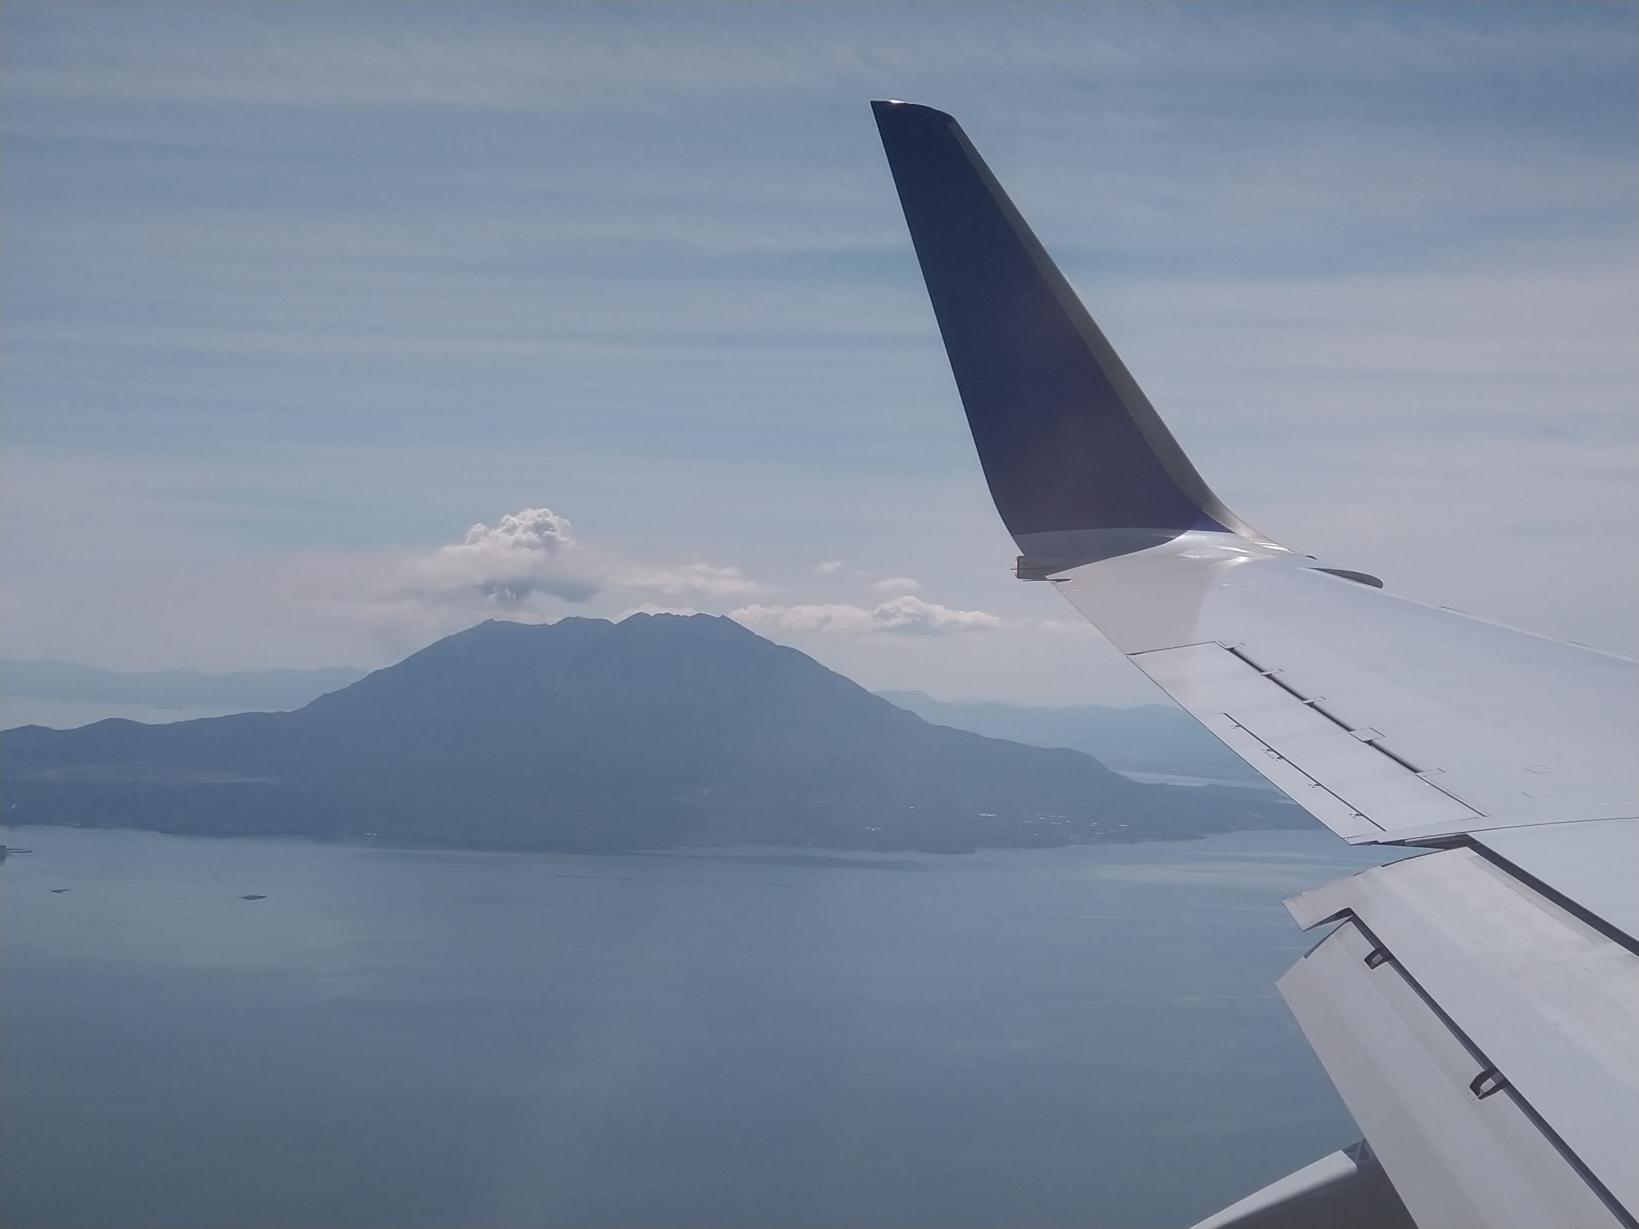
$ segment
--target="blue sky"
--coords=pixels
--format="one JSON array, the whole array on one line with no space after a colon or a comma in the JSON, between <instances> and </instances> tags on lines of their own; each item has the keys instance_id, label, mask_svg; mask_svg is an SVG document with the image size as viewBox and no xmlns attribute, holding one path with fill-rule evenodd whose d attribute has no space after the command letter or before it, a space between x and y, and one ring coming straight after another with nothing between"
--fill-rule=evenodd
<instances>
[{"instance_id":1,"label":"blue sky","mask_svg":"<svg viewBox=\"0 0 1639 1229\"><path fill-rule=\"evenodd\" d=\"M956 113L1212 484L1241 515L1291 546L1383 576L1397 591L1632 655L1639 647L1639 356L1639 156L1635 145L1639 12L1633 5L786 5L34 4L0 8L5 175L0 180L0 624L6 653L129 667L379 664L481 617L607 616L643 606L731 611L869 685L1031 701L1140 700L1151 694L1046 588L1010 580L1011 546L988 503L866 104L879 95L927 101Z\"/></svg>"}]
</instances>

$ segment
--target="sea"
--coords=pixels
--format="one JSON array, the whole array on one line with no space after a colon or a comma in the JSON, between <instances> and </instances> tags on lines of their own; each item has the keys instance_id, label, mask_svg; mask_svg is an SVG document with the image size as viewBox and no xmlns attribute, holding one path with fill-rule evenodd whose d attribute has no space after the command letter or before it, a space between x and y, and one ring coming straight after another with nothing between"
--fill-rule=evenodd
<instances>
[{"instance_id":1,"label":"sea","mask_svg":"<svg viewBox=\"0 0 1639 1229\"><path fill-rule=\"evenodd\" d=\"M1184 1225L1358 1136L1273 985L1311 944L1282 910L1282 898L1374 864L1324 831L1243 833L1197 840L931 856L744 847L614 856L432 852L257 839L193 839L137 832L11 827L0 841L30 850L0 863L0 1221L11 1229L368 1226L1085 1226L1115 1229Z\"/></svg>"}]
</instances>

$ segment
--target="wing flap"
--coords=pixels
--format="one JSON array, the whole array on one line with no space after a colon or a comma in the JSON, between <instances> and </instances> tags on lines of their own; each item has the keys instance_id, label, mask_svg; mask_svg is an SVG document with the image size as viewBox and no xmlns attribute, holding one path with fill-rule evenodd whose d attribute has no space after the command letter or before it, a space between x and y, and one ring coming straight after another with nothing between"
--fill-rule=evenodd
<instances>
[{"instance_id":1,"label":"wing flap","mask_svg":"<svg viewBox=\"0 0 1639 1229\"><path fill-rule=\"evenodd\" d=\"M1464 825L1478 817L1477 811L1423 778L1404 761L1382 750L1374 740L1379 733L1371 727L1353 727L1329 712L1321 702L1304 697L1241 652L1211 642L1135 654L1134 663L1245 760L1344 839L1377 842L1395 824Z\"/></svg>"},{"instance_id":2,"label":"wing flap","mask_svg":"<svg viewBox=\"0 0 1639 1229\"><path fill-rule=\"evenodd\" d=\"M1631 1163L1639 1145L1639 956L1470 848L1454 848L1377 868L1295 898L1287 906L1304 928L1339 920L1365 934L1470 1047L1476 1064L1469 1077L1491 1068L1601 1187L1625 1208L1639 1207L1639 1173ZM1382 1080L1402 1085L1417 1078L1411 1067L1390 1062L1386 1048ZM1355 1034L1365 1025L1362 1017L1347 1026ZM1559 829L1560 840L1574 840L1572 829ZM1398 1182L1397 1172L1385 1153L1383 1161ZM1375 1145L1383 1142L1361 1121ZM1306 1023L1311 1042L1323 1045Z\"/></svg>"},{"instance_id":3,"label":"wing flap","mask_svg":"<svg viewBox=\"0 0 1639 1229\"><path fill-rule=\"evenodd\" d=\"M1354 923L1337 928L1282 978L1278 986L1357 1123L1365 1132L1403 1203L1419 1225L1458 1229L1527 1224L1539 1229L1590 1229L1624 1223L1550 1136L1544 1133L1513 1089L1505 1085L1483 1098L1472 1087L1485 1062L1443 1019L1392 961L1367 967L1378 945Z\"/></svg>"}]
</instances>

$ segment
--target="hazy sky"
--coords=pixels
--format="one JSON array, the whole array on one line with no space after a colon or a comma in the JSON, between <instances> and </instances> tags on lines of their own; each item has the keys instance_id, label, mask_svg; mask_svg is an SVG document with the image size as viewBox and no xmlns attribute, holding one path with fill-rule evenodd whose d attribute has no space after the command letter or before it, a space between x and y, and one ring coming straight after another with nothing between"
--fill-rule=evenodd
<instances>
[{"instance_id":1,"label":"hazy sky","mask_svg":"<svg viewBox=\"0 0 1639 1229\"><path fill-rule=\"evenodd\" d=\"M1012 549L988 501L866 103L904 97L955 111L1203 471L1233 509L1286 544L1384 577L1397 591L1630 654L1639 648L1639 159L1635 138L1639 11L1634 5L785 5L39 4L11 0L0 10L5 174L0 179L1 614L4 652L128 667L380 664L477 618L612 615L643 606L730 611L874 687L917 687L951 697L1127 701L1149 694L1049 588L1011 580Z\"/></svg>"}]
</instances>

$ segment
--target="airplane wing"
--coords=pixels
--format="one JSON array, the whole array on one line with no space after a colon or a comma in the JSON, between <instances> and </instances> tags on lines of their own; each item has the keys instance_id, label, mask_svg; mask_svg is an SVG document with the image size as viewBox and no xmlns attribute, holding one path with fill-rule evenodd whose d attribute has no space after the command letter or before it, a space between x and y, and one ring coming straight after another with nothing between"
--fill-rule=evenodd
<instances>
[{"instance_id":1,"label":"airplane wing","mask_svg":"<svg viewBox=\"0 0 1639 1229\"><path fill-rule=\"evenodd\" d=\"M1019 549L1018 576L1051 583L1140 669L1248 763L1346 841L1428 849L1286 902L1302 928L1331 927L1279 987L1367 1139L1255 1194L1202 1225L1415 1224L1425 1229L1471 1226L1635 1226L1639 1196L1639 663L1419 603L1391 592L1376 578L1270 541L1228 510L1204 482L952 117L926 106L877 101L875 116L989 489Z\"/></svg>"}]
</instances>

